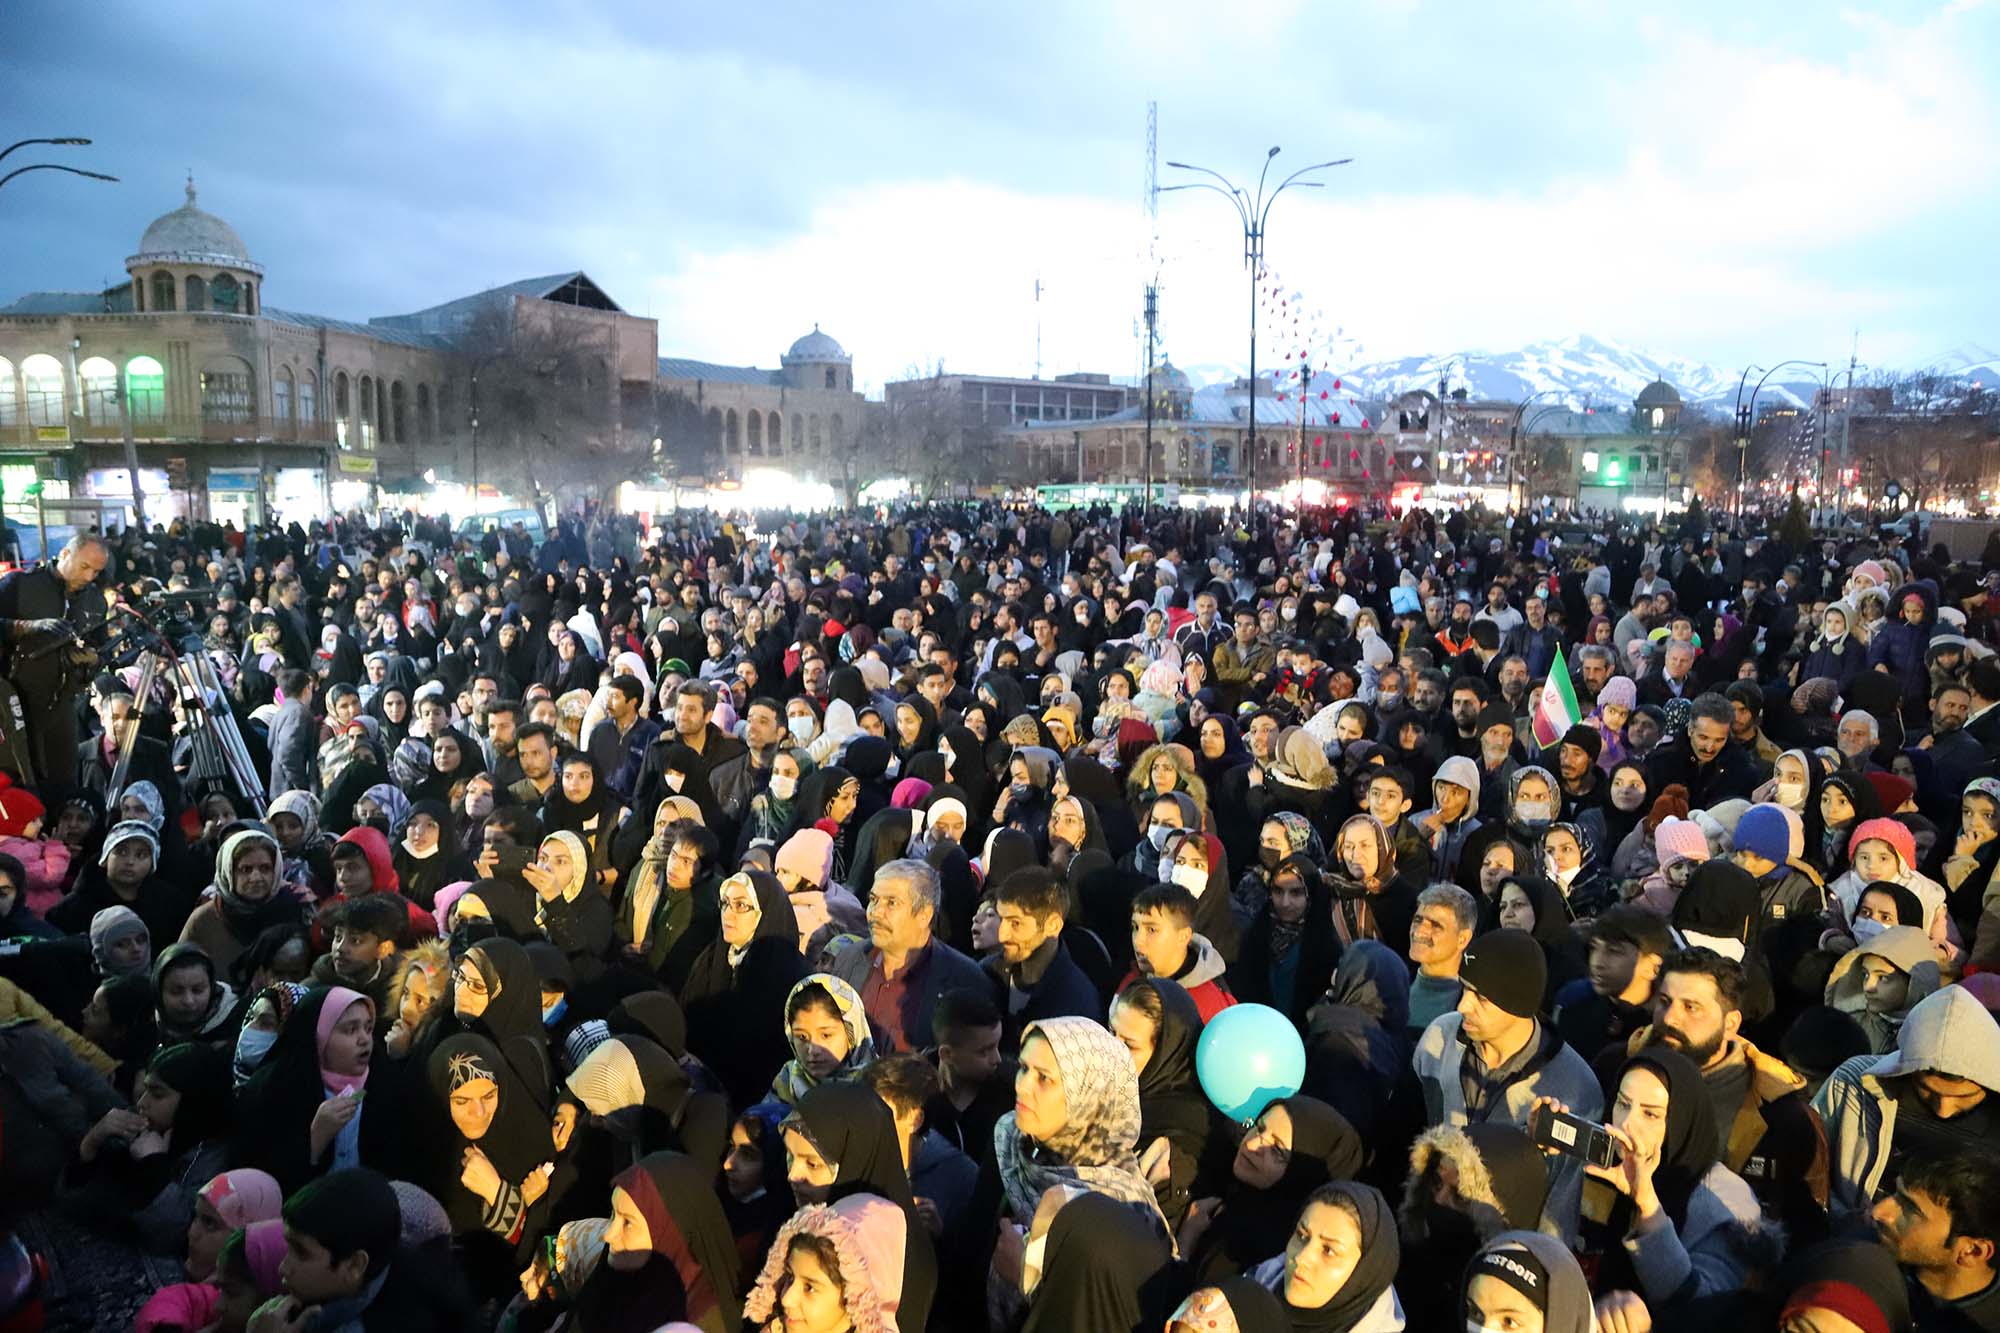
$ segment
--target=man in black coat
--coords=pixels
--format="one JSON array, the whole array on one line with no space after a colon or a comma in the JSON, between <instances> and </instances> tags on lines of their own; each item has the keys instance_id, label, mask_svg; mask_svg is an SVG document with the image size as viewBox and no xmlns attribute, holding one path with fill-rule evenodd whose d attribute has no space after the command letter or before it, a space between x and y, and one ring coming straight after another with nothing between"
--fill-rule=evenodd
<instances>
[{"instance_id":1,"label":"man in black coat","mask_svg":"<svg viewBox=\"0 0 2000 1333\"><path fill-rule=\"evenodd\" d=\"M1046 867L1028 866L1011 873L995 890L1001 952L983 964L1002 1017L1002 1052L1010 1058L1018 1053L1023 1029L1032 1022L1063 1016L1087 1017L1100 1022L1109 998L1101 995L1063 947L1062 935L1069 898L1065 883Z\"/></svg>"},{"instance_id":2,"label":"man in black coat","mask_svg":"<svg viewBox=\"0 0 2000 1333\"><path fill-rule=\"evenodd\" d=\"M1687 732L1656 750L1647 761L1650 790L1656 792L1675 782L1688 789L1690 809L1706 809L1722 801L1740 797L1748 799L1758 780L1751 757L1729 735L1734 716L1732 703L1722 694L1711 692L1696 697L1691 704Z\"/></svg>"},{"instance_id":3,"label":"man in black coat","mask_svg":"<svg viewBox=\"0 0 2000 1333\"><path fill-rule=\"evenodd\" d=\"M107 614L105 596L94 584L110 560L109 548L101 537L78 533L61 549L54 561L0 578L0 662L13 683L26 712L28 744L44 802L53 809L76 784L78 773L78 719L75 700L79 680L66 667L64 650L49 643L67 627L89 642L101 633Z\"/></svg>"}]
</instances>

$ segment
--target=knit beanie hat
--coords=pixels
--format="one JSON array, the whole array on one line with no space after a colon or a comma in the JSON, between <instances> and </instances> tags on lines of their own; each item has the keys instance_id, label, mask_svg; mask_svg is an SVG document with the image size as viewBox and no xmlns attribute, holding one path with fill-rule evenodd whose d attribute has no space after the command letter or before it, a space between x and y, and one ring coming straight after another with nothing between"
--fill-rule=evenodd
<instances>
[{"instance_id":1,"label":"knit beanie hat","mask_svg":"<svg viewBox=\"0 0 2000 1333\"><path fill-rule=\"evenodd\" d=\"M1507 1013L1520 1017L1533 1017L1540 1009L1547 976L1547 960L1538 941L1526 931L1502 927L1478 937L1465 949L1460 968L1460 978L1463 983Z\"/></svg>"},{"instance_id":2,"label":"knit beanie hat","mask_svg":"<svg viewBox=\"0 0 2000 1333\"><path fill-rule=\"evenodd\" d=\"M1865 776L1878 798L1882 810L1887 814L1893 814L1914 796L1915 788L1911 782L1893 773L1881 771L1870 771Z\"/></svg>"},{"instance_id":3,"label":"knit beanie hat","mask_svg":"<svg viewBox=\"0 0 2000 1333\"><path fill-rule=\"evenodd\" d=\"M1734 849L1739 852L1747 852L1781 865L1788 860L1790 853L1790 833L1779 807L1773 804L1759 804L1747 811L1738 822L1733 839Z\"/></svg>"},{"instance_id":4,"label":"knit beanie hat","mask_svg":"<svg viewBox=\"0 0 2000 1333\"><path fill-rule=\"evenodd\" d=\"M1636 706L1636 686L1630 677L1621 675L1610 678L1598 694L1597 703L1600 708L1609 705L1621 706L1629 710Z\"/></svg>"},{"instance_id":5,"label":"knit beanie hat","mask_svg":"<svg viewBox=\"0 0 2000 1333\"><path fill-rule=\"evenodd\" d=\"M0 771L0 836L18 837L23 836L28 825L46 816L46 806L34 792L15 785L8 774Z\"/></svg>"},{"instance_id":6,"label":"knit beanie hat","mask_svg":"<svg viewBox=\"0 0 2000 1333\"><path fill-rule=\"evenodd\" d=\"M1687 819L1690 810L1689 795L1684 785L1676 783L1663 788L1651 806L1646 822L1649 828L1655 829L1668 818Z\"/></svg>"},{"instance_id":7,"label":"knit beanie hat","mask_svg":"<svg viewBox=\"0 0 2000 1333\"><path fill-rule=\"evenodd\" d=\"M1862 842L1869 840L1883 840L1896 851L1905 870L1915 867L1916 859L1914 837L1910 829L1902 823L1892 818L1880 817L1860 822L1849 838L1848 851L1851 858Z\"/></svg>"},{"instance_id":8,"label":"knit beanie hat","mask_svg":"<svg viewBox=\"0 0 2000 1333\"><path fill-rule=\"evenodd\" d=\"M1870 1051L1869 1037L1852 1016L1823 1003L1804 1009L1786 1031L1780 1042L1781 1058L1796 1070L1822 1078L1847 1060Z\"/></svg>"},{"instance_id":9,"label":"knit beanie hat","mask_svg":"<svg viewBox=\"0 0 2000 1333\"><path fill-rule=\"evenodd\" d=\"M829 834L816 826L798 830L778 849L774 859L774 871L791 871L813 888L824 889L830 877L834 854L834 840Z\"/></svg>"},{"instance_id":10,"label":"knit beanie hat","mask_svg":"<svg viewBox=\"0 0 2000 1333\"><path fill-rule=\"evenodd\" d=\"M1562 737L1560 744L1566 746L1573 745L1585 751L1594 764L1602 750L1603 741L1601 733L1594 727L1579 722L1568 729Z\"/></svg>"},{"instance_id":11,"label":"knit beanie hat","mask_svg":"<svg viewBox=\"0 0 2000 1333\"><path fill-rule=\"evenodd\" d=\"M1802 716L1809 716L1830 714L1839 698L1840 690L1838 681L1830 677L1813 677L1800 684L1792 693L1793 710Z\"/></svg>"},{"instance_id":12,"label":"knit beanie hat","mask_svg":"<svg viewBox=\"0 0 2000 1333\"><path fill-rule=\"evenodd\" d=\"M1786 822L1788 833L1788 859L1796 861L1804 855L1805 837L1803 819L1799 813L1785 806L1777 805L1775 807Z\"/></svg>"},{"instance_id":13,"label":"knit beanie hat","mask_svg":"<svg viewBox=\"0 0 2000 1333\"><path fill-rule=\"evenodd\" d=\"M1660 823L1654 834L1655 848L1659 866L1663 869L1681 860L1707 861L1711 852L1707 839L1700 827L1691 820L1669 816Z\"/></svg>"},{"instance_id":14,"label":"knit beanie hat","mask_svg":"<svg viewBox=\"0 0 2000 1333\"><path fill-rule=\"evenodd\" d=\"M113 825L106 837L100 853L100 864L106 864L114 850L120 845L131 840L139 840L147 843L157 863L159 851L159 842L152 826L142 821L132 820L122 820Z\"/></svg>"}]
</instances>

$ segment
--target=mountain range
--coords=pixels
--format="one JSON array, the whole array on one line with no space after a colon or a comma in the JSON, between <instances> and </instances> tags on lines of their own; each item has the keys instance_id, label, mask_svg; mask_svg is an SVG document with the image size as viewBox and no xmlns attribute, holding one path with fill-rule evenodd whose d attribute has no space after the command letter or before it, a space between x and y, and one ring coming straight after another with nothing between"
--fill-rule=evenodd
<instances>
[{"instance_id":1,"label":"mountain range","mask_svg":"<svg viewBox=\"0 0 2000 1333\"><path fill-rule=\"evenodd\" d=\"M1577 405L1628 406L1645 385L1660 379L1674 386L1688 402L1728 415L1734 404L1742 371L1685 358L1669 357L1581 334L1563 338L1539 341L1508 351L1469 350L1372 362L1339 371L1346 386L1376 400L1419 388L1436 392L1441 375L1449 392L1464 388L1471 399L1518 402L1532 394L1552 392ZM1976 344L1962 344L1929 363L1933 368L1973 379L2000 380L2000 353ZM1764 386L1763 393L1802 407L1810 402L1820 383L1807 368L1789 368ZM1196 385L1228 381L1244 374L1242 365L1213 364L1181 367Z\"/></svg>"}]
</instances>

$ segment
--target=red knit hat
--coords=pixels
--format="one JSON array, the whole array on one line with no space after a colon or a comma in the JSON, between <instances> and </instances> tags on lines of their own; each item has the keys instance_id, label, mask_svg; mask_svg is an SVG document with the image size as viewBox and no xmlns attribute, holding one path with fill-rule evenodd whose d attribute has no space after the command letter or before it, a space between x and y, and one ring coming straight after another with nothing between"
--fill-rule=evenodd
<instances>
[{"instance_id":1,"label":"red knit hat","mask_svg":"<svg viewBox=\"0 0 2000 1333\"><path fill-rule=\"evenodd\" d=\"M0 836L17 837L24 836L26 828L32 823L46 817L46 807L37 795L29 789L15 785L10 775L0 770Z\"/></svg>"},{"instance_id":2,"label":"red knit hat","mask_svg":"<svg viewBox=\"0 0 2000 1333\"><path fill-rule=\"evenodd\" d=\"M1893 814L1914 796L1915 788L1911 782L1895 774L1883 771L1871 771L1866 774L1866 780L1874 790L1885 814Z\"/></svg>"},{"instance_id":3,"label":"red knit hat","mask_svg":"<svg viewBox=\"0 0 2000 1333\"><path fill-rule=\"evenodd\" d=\"M1886 842L1897 852L1906 870L1916 865L1916 854L1913 834L1907 826L1894 818L1878 817L1863 821L1856 827L1849 840L1848 851L1851 857L1861 843L1868 840L1881 840Z\"/></svg>"}]
</instances>

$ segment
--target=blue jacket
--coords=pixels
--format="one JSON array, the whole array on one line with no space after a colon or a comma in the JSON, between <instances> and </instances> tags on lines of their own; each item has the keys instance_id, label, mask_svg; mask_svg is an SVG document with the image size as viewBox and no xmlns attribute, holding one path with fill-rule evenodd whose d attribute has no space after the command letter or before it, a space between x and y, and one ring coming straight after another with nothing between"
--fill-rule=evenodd
<instances>
[{"instance_id":1,"label":"blue jacket","mask_svg":"<svg viewBox=\"0 0 2000 1333\"><path fill-rule=\"evenodd\" d=\"M1870 668L1885 666L1901 685L1906 695L1922 699L1928 697L1928 674L1924 651L1937 626L1937 589L1930 580L1919 580L1899 587L1891 599L1888 616L1878 624L1869 645L1868 660ZM1921 624L1912 626L1903 619L1902 608L1906 598L1915 595L1925 604L1925 614Z\"/></svg>"}]
</instances>

